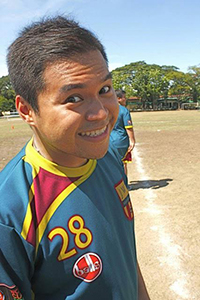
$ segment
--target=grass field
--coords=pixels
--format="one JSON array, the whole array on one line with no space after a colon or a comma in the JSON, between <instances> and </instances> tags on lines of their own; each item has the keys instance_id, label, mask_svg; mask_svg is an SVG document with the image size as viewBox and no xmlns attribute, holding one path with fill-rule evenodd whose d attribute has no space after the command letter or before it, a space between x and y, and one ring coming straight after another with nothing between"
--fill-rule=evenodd
<instances>
[{"instance_id":1,"label":"grass field","mask_svg":"<svg viewBox=\"0 0 200 300\"><path fill-rule=\"evenodd\" d=\"M2 169L15 154L17 154L22 147L28 140L31 136L32 135L32 131L29 126L24 123L21 119L17 118L11 118L9 119L0 119L0 170Z\"/></svg>"},{"instance_id":2,"label":"grass field","mask_svg":"<svg viewBox=\"0 0 200 300\"><path fill-rule=\"evenodd\" d=\"M200 299L200 185L199 181L200 175L200 111L170 111L168 112L145 112L132 114L137 142L133 155L133 162L128 165L129 175L129 181L131 188L131 197L135 214L136 236L138 247L138 255L141 266L152 300L169 300Z\"/></svg>"},{"instance_id":3,"label":"grass field","mask_svg":"<svg viewBox=\"0 0 200 300\"><path fill-rule=\"evenodd\" d=\"M143 112L133 113L133 119L136 132L137 136L137 142L142 144L143 134L156 133L165 134L169 136L169 142L172 142L171 146L173 146L173 142L176 143L178 139L171 141L170 134L172 137L177 133L180 138L183 134L184 145L188 145L187 134L190 136L190 144L192 142L196 143L196 135L199 136L200 128L200 111L173 111L171 112ZM32 131L21 119L17 118L13 118L9 119L0 119L0 169L15 155L32 135ZM179 149L186 158L187 156L187 151L186 147L182 147L184 148ZM142 135L139 133L142 131Z\"/></svg>"},{"instance_id":4,"label":"grass field","mask_svg":"<svg viewBox=\"0 0 200 300\"><path fill-rule=\"evenodd\" d=\"M137 143L133 153L133 162L128 165L129 176L129 182L131 189L130 193L135 214L136 236L139 262L152 300L185 300L200 299L200 185L199 181L200 175L200 111L167 111L165 112L142 112L132 113ZM20 119L1 120L0 119L0 170L17 153L32 135L31 129Z\"/></svg>"}]
</instances>

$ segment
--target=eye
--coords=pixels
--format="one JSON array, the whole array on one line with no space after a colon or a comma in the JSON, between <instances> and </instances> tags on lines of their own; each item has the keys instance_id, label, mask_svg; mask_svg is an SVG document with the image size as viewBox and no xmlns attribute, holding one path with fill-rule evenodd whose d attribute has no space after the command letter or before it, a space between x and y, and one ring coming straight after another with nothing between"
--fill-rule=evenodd
<instances>
[{"instance_id":1,"label":"eye","mask_svg":"<svg viewBox=\"0 0 200 300\"><path fill-rule=\"evenodd\" d=\"M77 103L82 101L83 99L81 97L77 96L72 96L68 97L65 101L65 103Z\"/></svg>"},{"instance_id":2,"label":"eye","mask_svg":"<svg viewBox=\"0 0 200 300\"><path fill-rule=\"evenodd\" d=\"M109 92L111 88L110 86L104 86L99 92L99 94L105 94Z\"/></svg>"}]
</instances>

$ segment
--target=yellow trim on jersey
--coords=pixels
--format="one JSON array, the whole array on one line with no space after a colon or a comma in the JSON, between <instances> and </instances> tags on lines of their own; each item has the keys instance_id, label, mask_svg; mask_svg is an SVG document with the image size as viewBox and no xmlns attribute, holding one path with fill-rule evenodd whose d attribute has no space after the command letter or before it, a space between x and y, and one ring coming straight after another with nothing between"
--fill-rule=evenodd
<instances>
[{"instance_id":1,"label":"yellow trim on jersey","mask_svg":"<svg viewBox=\"0 0 200 300\"><path fill-rule=\"evenodd\" d=\"M133 128L133 125L129 125L125 126L125 129L128 129Z\"/></svg>"},{"instance_id":2,"label":"yellow trim on jersey","mask_svg":"<svg viewBox=\"0 0 200 300\"><path fill-rule=\"evenodd\" d=\"M80 167L76 168L70 168L62 166L50 161L39 154L33 146L32 147L33 142L33 138L32 138L27 145L26 150L26 156L25 161L29 162L32 166L33 165L35 169L37 166L37 171L41 168L54 174L65 177L65 176L70 177L78 177L84 175L91 166L92 168L93 162L95 160L88 160L88 162L84 165Z\"/></svg>"},{"instance_id":3,"label":"yellow trim on jersey","mask_svg":"<svg viewBox=\"0 0 200 300\"><path fill-rule=\"evenodd\" d=\"M32 147L33 139L31 139L26 148L26 155L23 159L32 166L32 172L33 180L39 172L40 168L44 169L49 172L59 176L68 177L80 177L72 183L57 196L51 204L44 215L38 226L36 230L36 254L38 249L38 248L48 223L53 215L57 209L59 207L69 194L73 192L76 188L78 186L88 178L93 172L96 167L97 161L91 159L84 165L80 167L76 168L71 168L60 166L48 160L43 157ZM31 203L34 197L34 186L32 182L29 192L29 201L23 225L21 234L25 240L28 234L32 219Z\"/></svg>"},{"instance_id":4,"label":"yellow trim on jersey","mask_svg":"<svg viewBox=\"0 0 200 300\"><path fill-rule=\"evenodd\" d=\"M29 200L28 204L25 218L23 224L21 234L24 239L26 239L28 234L29 229L31 224L32 218L31 203L33 199L34 195L34 189L33 182L32 184L29 191Z\"/></svg>"}]
</instances>

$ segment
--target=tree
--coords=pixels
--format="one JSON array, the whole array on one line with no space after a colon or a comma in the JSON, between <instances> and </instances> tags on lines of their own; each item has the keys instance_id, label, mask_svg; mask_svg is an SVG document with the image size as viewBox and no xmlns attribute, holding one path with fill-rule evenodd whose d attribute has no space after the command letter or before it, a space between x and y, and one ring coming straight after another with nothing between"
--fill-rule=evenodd
<instances>
[{"instance_id":1,"label":"tree","mask_svg":"<svg viewBox=\"0 0 200 300\"><path fill-rule=\"evenodd\" d=\"M11 85L11 83L9 77L10 76L4 76L0 78L0 111L11 111L15 110L15 93Z\"/></svg>"},{"instance_id":2,"label":"tree","mask_svg":"<svg viewBox=\"0 0 200 300\"><path fill-rule=\"evenodd\" d=\"M136 96L141 99L143 104L143 108L146 108L150 103L155 110L159 98L165 99L166 101L169 96L178 98L179 106L184 102L191 99L196 102L200 96L200 66L196 66L190 67L188 73L181 72L177 67L173 66L167 66L165 65L161 66L154 64L147 64L143 61L138 61L140 62L131 63L120 68L118 68L112 71L113 83L115 90L120 88L125 90L127 94L127 97Z\"/></svg>"},{"instance_id":3,"label":"tree","mask_svg":"<svg viewBox=\"0 0 200 300\"><path fill-rule=\"evenodd\" d=\"M176 96L176 99L177 97L179 104L179 108L181 104L181 103L187 101L190 96L190 87L188 83L188 77L185 73L178 71L172 71L168 72L166 76L167 76L169 83L169 89L168 93L170 97Z\"/></svg>"},{"instance_id":4,"label":"tree","mask_svg":"<svg viewBox=\"0 0 200 300\"><path fill-rule=\"evenodd\" d=\"M154 109L156 106L157 100L160 95L165 96L167 95L168 82L165 76L165 71L159 66L155 64L151 65L146 64L144 61L139 61L125 66L112 71L113 80L113 84L115 89L123 88L126 92L128 97L132 96L136 96L142 99L144 109L151 102Z\"/></svg>"},{"instance_id":5,"label":"tree","mask_svg":"<svg viewBox=\"0 0 200 300\"><path fill-rule=\"evenodd\" d=\"M15 105L13 101L14 100L4 98L4 97L0 95L0 110L1 112L6 111L14 111L15 109Z\"/></svg>"},{"instance_id":6,"label":"tree","mask_svg":"<svg viewBox=\"0 0 200 300\"><path fill-rule=\"evenodd\" d=\"M142 61L140 61L138 62L129 64L122 67L118 68L111 72L112 73L113 81L113 85L115 89L123 89L126 91L127 97L133 96L137 96L138 92L139 91L135 90L134 84L135 76L137 72L138 68L140 68L145 65L146 65L146 63Z\"/></svg>"},{"instance_id":7,"label":"tree","mask_svg":"<svg viewBox=\"0 0 200 300\"><path fill-rule=\"evenodd\" d=\"M198 102L198 101L200 97L200 67L199 65L197 66L192 66L188 68L189 72L187 74L187 80L189 87L190 85L190 90L192 98L194 102Z\"/></svg>"}]
</instances>

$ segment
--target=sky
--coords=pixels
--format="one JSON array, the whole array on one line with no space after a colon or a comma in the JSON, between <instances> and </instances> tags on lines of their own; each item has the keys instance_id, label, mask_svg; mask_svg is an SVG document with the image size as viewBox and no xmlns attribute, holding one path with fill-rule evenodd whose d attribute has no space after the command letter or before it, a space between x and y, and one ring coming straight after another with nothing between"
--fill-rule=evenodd
<instances>
[{"instance_id":1,"label":"sky","mask_svg":"<svg viewBox=\"0 0 200 300\"><path fill-rule=\"evenodd\" d=\"M148 64L152 64L176 66L181 72L188 72L188 67L200 64L200 0L13 0L0 0L0 77L8 74L6 63L6 57L7 49L24 27L45 16L54 16L60 14L72 17L82 25L96 34L105 47L108 57L110 70L138 61L144 61Z\"/></svg>"}]
</instances>

